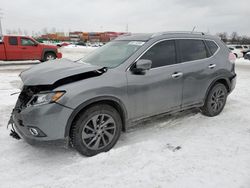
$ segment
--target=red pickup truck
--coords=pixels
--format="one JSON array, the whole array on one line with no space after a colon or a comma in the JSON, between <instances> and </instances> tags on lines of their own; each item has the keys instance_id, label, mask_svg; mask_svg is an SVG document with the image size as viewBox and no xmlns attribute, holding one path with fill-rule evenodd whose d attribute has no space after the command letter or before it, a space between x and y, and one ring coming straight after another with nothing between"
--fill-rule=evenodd
<instances>
[{"instance_id":1,"label":"red pickup truck","mask_svg":"<svg viewBox=\"0 0 250 188\"><path fill-rule=\"evenodd\" d=\"M23 60L40 60L41 62L50 60L58 58L62 58L62 54L58 52L57 46L47 45L42 44L37 42L37 41L30 37L22 36L2 36L4 37L0 37L0 60L4 61Z\"/></svg>"}]
</instances>

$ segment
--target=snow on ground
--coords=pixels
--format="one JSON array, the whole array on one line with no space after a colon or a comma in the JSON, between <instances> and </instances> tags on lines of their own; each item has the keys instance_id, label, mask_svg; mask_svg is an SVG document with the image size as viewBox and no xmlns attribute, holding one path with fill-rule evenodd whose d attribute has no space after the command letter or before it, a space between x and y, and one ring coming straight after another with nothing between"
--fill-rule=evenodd
<instances>
[{"instance_id":1,"label":"snow on ground","mask_svg":"<svg viewBox=\"0 0 250 188\"><path fill-rule=\"evenodd\" d=\"M19 80L18 75L21 70L0 70L0 161L0 187L6 188L11 187L25 188L74 187L124 187L128 188L135 187L155 188L178 187L195 187L246 188L250 187L250 86L250 61L237 60L236 68L238 76L236 89L229 97L224 110L219 116L211 118L203 116L196 110L191 110L141 123L126 133L122 134L118 143L111 151L89 158L83 157L74 150L55 147L37 147L31 146L22 140L16 140L10 137L6 126L11 110L14 106L17 95L10 96L11 93L18 91L17 87Z\"/></svg>"}]
</instances>

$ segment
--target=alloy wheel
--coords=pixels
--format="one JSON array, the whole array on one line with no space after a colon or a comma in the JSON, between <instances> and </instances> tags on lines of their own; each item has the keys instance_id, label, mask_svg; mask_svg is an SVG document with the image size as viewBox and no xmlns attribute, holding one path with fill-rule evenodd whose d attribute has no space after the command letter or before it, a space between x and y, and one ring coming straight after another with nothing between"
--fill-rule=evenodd
<instances>
[{"instance_id":1,"label":"alloy wheel","mask_svg":"<svg viewBox=\"0 0 250 188\"><path fill-rule=\"evenodd\" d=\"M213 112L217 112L221 110L223 107L225 103L226 98L226 94L224 90L220 88L217 88L212 94L211 98L210 105L213 111Z\"/></svg>"},{"instance_id":2,"label":"alloy wheel","mask_svg":"<svg viewBox=\"0 0 250 188\"><path fill-rule=\"evenodd\" d=\"M84 145L88 148L92 150L99 150L103 148L109 144L113 139L115 135L116 131L116 124L114 120L110 115L106 114L99 114L92 117L91 117L83 127L82 134L82 140Z\"/></svg>"}]
</instances>

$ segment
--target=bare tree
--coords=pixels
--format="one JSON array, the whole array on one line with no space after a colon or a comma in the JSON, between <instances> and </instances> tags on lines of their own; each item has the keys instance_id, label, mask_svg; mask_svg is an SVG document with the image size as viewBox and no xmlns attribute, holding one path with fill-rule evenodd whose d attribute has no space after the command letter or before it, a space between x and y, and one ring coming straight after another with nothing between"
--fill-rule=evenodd
<instances>
[{"instance_id":1,"label":"bare tree","mask_svg":"<svg viewBox=\"0 0 250 188\"><path fill-rule=\"evenodd\" d=\"M51 33L55 34L57 30L56 29L54 26L50 31L50 33Z\"/></svg>"},{"instance_id":2,"label":"bare tree","mask_svg":"<svg viewBox=\"0 0 250 188\"><path fill-rule=\"evenodd\" d=\"M250 37L244 36L242 36L241 39L241 44L250 44Z\"/></svg>"},{"instance_id":3,"label":"bare tree","mask_svg":"<svg viewBox=\"0 0 250 188\"><path fill-rule=\"evenodd\" d=\"M237 33L238 32L233 32L231 35L231 42L232 44L236 44L238 41L239 37Z\"/></svg>"},{"instance_id":4,"label":"bare tree","mask_svg":"<svg viewBox=\"0 0 250 188\"><path fill-rule=\"evenodd\" d=\"M48 29L47 28L43 28L42 30L42 34L48 34Z\"/></svg>"},{"instance_id":5,"label":"bare tree","mask_svg":"<svg viewBox=\"0 0 250 188\"><path fill-rule=\"evenodd\" d=\"M228 34L225 32L221 32L223 33L218 33L217 36L219 36L223 42L227 43L228 41Z\"/></svg>"},{"instance_id":6,"label":"bare tree","mask_svg":"<svg viewBox=\"0 0 250 188\"><path fill-rule=\"evenodd\" d=\"M23 32L25 36L28 36L28 32L29 31L25 30Z\"/></svg>"}]
</instances>

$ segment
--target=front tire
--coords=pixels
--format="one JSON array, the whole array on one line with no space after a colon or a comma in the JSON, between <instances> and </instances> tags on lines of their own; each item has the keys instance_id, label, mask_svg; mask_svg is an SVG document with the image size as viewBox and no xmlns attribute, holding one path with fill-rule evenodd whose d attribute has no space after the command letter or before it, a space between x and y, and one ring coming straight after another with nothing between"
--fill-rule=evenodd
<instances>
[{"instance_id":1,"label":"front tire","mask_svg":"<svg viewBox=\"0 0 250 188\"><path fill-rule=\"evenodd\" d=\"M224 84L218 83L216 83L210 90L208 94L204 105L201 109L202 113L207 116L212 117L217 115L221 113L222 109L223 110L226 103L228 92Z\"/></svg>"},{"instance_id":2,"label":"front tire","mask_svg":"<svg viewBox=\"0 0 250 188\"><path fill-rule=\"evenodd\" d=\"M91 107L79 114L77 119L73 122L71 133L71 137L73 145L78 152L86 156L93 156L99 153L108 151L115 145L119 138L121 133L122 123L121 118L119 114L116 109L109 105L103 104L98 104L100 105L95 105Z\"/></svg>"}]
</instances>

